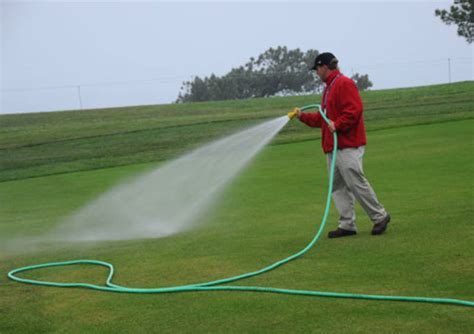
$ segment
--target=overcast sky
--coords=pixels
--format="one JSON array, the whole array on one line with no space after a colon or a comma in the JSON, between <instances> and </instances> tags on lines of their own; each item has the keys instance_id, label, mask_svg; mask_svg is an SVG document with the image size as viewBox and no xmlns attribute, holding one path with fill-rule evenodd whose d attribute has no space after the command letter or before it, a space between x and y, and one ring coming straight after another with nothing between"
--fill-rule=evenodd
<instances>
[{"instance_id":1,"label":"overcast sky","mask_svg":"<svg viewBox=\"0 0 474 334\"><path fill-rule=\"evenodd\" d=\"M473 46L457 35L455 26L447 26L434 16L435 8L448 8L453 1L385 1L239 2L190 2L36 1L32 2L3 0L1 8L1 73L2 113L11 113L74 109L118 106L170 103L176 99L182 82L195 76L222 75L268 49L280 45L305 51L312 48L321 51L331 51L339 58L342 71L349 76L356 72L367 73L377 89L424 85L448 82L451 73L451 81L473 80ZM452 69L448 72L448 57Z\"/></svg>"}]
</instances>

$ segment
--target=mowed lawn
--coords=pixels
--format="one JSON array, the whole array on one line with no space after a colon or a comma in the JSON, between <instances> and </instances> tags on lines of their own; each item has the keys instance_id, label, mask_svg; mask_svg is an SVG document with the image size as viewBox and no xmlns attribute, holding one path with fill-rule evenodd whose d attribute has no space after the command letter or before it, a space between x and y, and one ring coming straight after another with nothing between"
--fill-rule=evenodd
<instances>
[{"instance_id":1,"label":"mowed lawn","mask_svg":"<svg viewBox=\"0 0 474 334\"><path fill-rule=\"evenodd\" d=\"M75 248L45 247L36 251L0 255L0 333L76 333L89 332L112 333L208 333L259 333L263 332L304 333L472 333L474 329L474 309L466 307L402 302L353 300L243 292L200 292L154 295L139 295L106 293L89 290L52 288L19 284L6 279L7 272L19 266L74 259L96 259L113 263L116 269L115 284L133 287L157 287L207 281L253 271L299 251L310 241L317 230L323 213L327 188L327 170L319 139L303 142L268 146L236 180L221 194L220 199L201 220L199 227L168 238L118 242ZM336 227L337 215L333 207L323 238L303 257L267 274L234 284L299 289L374 294L457 298L474 301L474 235L473 216L474 158L473 139L474 119L369 131L364 170L380 198L393 217L386 235L370 236L371 223L358 206L359 235L330 241L326 237L327 230ZM52 227L68 214L122 179L157 165L144 164L34 178L0 183L1 204L0 242L19 236L32 236ZM105 280L106 269L78 266L43 270L23 274L27 277L47 280L101 282Z\"/></svg>"},{"instance_id":2,"label":"mowed lawn","mask_svg":"<svg viewBox=\"0 0 474 334\"><path fill-rule=\"evenodd\" d=\"M169 160L191 149L199 147L204 143L265 120L285 115L296 106L319 103L321 96L309 95L303 96L283 97L146 106L60 112L0 115L0 182L72 172ZM474 81L449 84L363 92L364 116L368 131L473 118L474 106ZM273 143L285 143L318 139L321 133L299 122L291 122L278 134Z\"/></svg>"}]
</instances>

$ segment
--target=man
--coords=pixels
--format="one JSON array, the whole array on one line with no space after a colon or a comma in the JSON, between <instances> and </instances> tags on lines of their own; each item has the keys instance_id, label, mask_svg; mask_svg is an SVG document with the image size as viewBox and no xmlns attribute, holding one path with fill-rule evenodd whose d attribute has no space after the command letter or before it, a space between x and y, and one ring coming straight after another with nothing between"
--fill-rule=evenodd
<instances>
[{"instance_id":1,"label":"man","mask_svg":"<svg viewBox=\"0 0 474 334\"><path fill-rule=\"evenodd\" d=\"M354 82L339 71L337 58L330 52L318 54L312 68L326 85L322 99L322 107L330 121L329 126L319 113L303 113L297 110L299 120L312 127L320 127L322 134L322 147L327 156L328 167L331 166L333 143L333 133L337 132L338 144L332 194L335 205L340 215L338 228L328 234L328 238L334 238L354 235L358 232L355 223L356 217L354 209L355 199L359 202L370 218L373 223L372 235L379 235L384 233L391 218L377 198L375 193L364 175L362 163L366 142L366 138L363 117L363 105L357 88Z\"/></svg>"}]
</instances>

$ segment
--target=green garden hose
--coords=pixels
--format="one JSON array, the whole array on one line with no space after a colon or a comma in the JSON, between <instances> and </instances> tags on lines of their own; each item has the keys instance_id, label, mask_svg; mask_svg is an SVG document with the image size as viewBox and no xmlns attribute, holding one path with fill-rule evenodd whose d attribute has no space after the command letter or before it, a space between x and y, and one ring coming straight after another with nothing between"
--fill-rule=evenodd
<instances>
[{"instance_id":1,"label":"green garden hose","mask_svg":"<svg viewBox=\"0 0 474 334\"><path fill-rule=\"evenodd\" d=\"M199 291L237 291L266 292L297 295L374 300L397 301L417 302L458 305L463 306L474 307L474 302L465 300L442 298L414 297L402 296L388 296L361 294L343 293L288 289L268 287L250 286L222 286L222 284L228 283L263 274L287 263L305 254L318 241L325 226L329 213L331 201L332 187L335 167L337 146L337 136L335 132L333 135L334 140L333 157L330 168L328 190L325 210L320 227L311 242L302 250L292 255L263 268L259 270L231 277L208 282L187 285L159 288L132 288L120 286L111 282L114 274L114 268L112 264L106 262L94 260L79 260L60 262L48 263L23 267L13 270L8 273L8 277L12 280L22 283L47 286L60 287L78 287L110 292L133 293L149 294L156 293L167 293ZM105 285L99 285L84 283L64 283L34 280L17 277L18 273L42 268L73 265L97 265L109 268L109 273ZM316 104L301 107L301 111L312 109L318 109L325 121L330 123L320 105Z\"/></svg>"}]
</instances>

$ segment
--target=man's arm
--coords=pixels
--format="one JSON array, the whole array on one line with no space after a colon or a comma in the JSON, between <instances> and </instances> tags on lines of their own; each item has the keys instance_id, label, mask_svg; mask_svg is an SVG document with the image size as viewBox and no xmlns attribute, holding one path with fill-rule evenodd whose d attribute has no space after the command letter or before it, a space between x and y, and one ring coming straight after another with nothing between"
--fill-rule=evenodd
<instances>
[{"instance_id":1,"label":"man's arm","mask_svg":"<svg viewBox=\"0 0 474 334\"><path fill-rule=\"evenodd\" d=\"M305 123L306 124L311 127L321 127L322 123L322 117L319 112L311 113L304 113L300 112L298 116L301 122Z\"/></svg>"}]
</instances>

